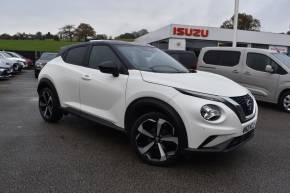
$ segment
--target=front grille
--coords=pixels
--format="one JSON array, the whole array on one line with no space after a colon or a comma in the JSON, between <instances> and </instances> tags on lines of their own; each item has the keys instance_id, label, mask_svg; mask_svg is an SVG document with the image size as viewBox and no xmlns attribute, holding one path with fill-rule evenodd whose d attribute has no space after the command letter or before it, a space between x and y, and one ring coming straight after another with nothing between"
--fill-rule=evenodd
<instances>
[{"instance_id":1,"label":"front grille","mask_svg":"<svg viewBox=\"0 0 290 193\"><path fill-rule=\"evenodd\" d=\"M231 99L238 103L241 107L246 117L252 115L254 112L254 100L248 93L248 95L237 97L231 97Z\"/></svg>"},{"instance_id":2,"label":"front grille","mask_svg":"<svg viewBox=\"0 0 290 193\"><path fill-rule=\"evenodd\" d=\"M227 149L230 149L237 146L246 141L252 137L254 136L254 134L255 130L251 130L253 131L250 131L247 133L241 136L234 138L227 147Z\"/></svg>"}]
</instances>

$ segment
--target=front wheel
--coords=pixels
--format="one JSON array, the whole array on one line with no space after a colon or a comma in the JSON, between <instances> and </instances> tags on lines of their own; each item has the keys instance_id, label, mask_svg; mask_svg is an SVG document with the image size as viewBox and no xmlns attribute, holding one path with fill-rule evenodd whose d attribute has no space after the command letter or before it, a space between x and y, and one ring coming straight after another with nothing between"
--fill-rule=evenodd
<instances>
[{"instance_id":1,"label":"front wheel","mask_svg":"<svg viewBox=\"0 0 290 193\"><path fill-rule=\"evenodd\" d=\"M36 79L38 78L39 74L39 72L35 70L34 75Z\"/></svg>"},{"instance_id":2,"label":"front wheel","mask_svg":"<svg viewBox=\"0 0 290 193\"><path fill-rule=\"evenodd\" d=\"M180 125L175 121L166 116L165 114L157 112L151 112L139 117L133 126L131 130L131 134L130 136L132 145L139 156L144 162L154 165L162 166L174 163L178 158L181 152L182 148L182 141L180 133Z\"/></svg>"},{"instance_id":3,"label":"front wheel","mask_svg":"<svg viewBox=\"0 0 290 193\"><path fill-rule=\"evenodd\" d=\"M44 87L46 88L42 88L39 93L39 110L41 115L45 121L50 122L56 122L60 120L62 118L63 114L61 109L60 106L57 94L50 88L48 87Z\"/></svg>"},{"instance_id":4,"label":"front wheel","mask_svg":"<svg viewBox=\"0 0 290 193\"><path fill-rule=\"evenodd\" d=\"M284 111L288 113L290 113L290 91L285 92L282 96L281 96L279 104L280 108Z\"/></svg>"},{"instance_id":5,"label":"front wheel","mask_svg":"<svg viewBox=\"0 0 290 193\"><path fill-rule=\"evenodd\" d=\"M19 70L19 66L16 64L14 64L13 67L14 72L18 72Z\"/></svg>"}]
</instances>

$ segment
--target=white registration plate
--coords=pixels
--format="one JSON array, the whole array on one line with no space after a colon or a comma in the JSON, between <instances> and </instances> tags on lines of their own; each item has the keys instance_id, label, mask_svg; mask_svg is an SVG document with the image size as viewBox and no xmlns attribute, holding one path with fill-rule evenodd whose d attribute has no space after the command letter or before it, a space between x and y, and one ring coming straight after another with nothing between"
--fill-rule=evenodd
<instances>
[{"instance_id":1,"label":"white registration plate","mask_svg":"<svg viewBox=\"0 0 290 193\"><path fill-rule=\"evenodd\" d=\"M244 128L243 131L243 133L246 133L256 128L256 122L252 123Z\"/></svg>"}]
</instances>

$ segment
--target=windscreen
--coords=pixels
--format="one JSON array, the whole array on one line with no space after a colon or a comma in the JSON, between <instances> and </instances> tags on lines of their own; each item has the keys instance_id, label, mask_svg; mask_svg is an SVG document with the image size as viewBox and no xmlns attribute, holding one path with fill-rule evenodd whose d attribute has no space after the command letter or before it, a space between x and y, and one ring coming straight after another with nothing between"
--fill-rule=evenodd
<instances>
[{"instance_id":1,"label":"windscreen","mask_svg":"<svg viewBox=\"0 0 290 193\"><path fill-rule=\"evenodd\" d=\"M48 60L48 61L53 59L58 55L55 53L43 53L40 58L40 60Z\"/></svg>"},{"instance_id":2,"label":"windscreen","mask_svg":"<svg viewBox=\"0 0 290 193\"><path fill-rule=\"evenodd\" d=\"M123 45L118 45L117 47L118 49L127 60L137 69L141 71L146 71L160 73L188 73L189 71L178 62L170 56L162 51L156 48L147 46Z\"/></svg>"},{"instance_id":3,"label":"windscreen","mask_svg":"<svg viewBox=\"0 0 290 193\"><path fill-rule=\"evenodd\" d=\"M287 69L290 69L290 57L288 55L279 53L273 53L273 55L285 65L289 68Z\"/></svg>"}]
</instances>

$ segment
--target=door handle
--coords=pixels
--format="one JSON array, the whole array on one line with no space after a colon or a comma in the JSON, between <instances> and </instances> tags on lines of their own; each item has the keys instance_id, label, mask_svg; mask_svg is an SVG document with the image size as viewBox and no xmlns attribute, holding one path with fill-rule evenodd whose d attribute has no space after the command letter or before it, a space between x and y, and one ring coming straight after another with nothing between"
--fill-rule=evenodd
<instances>
[{"instance_id":1,"label":"door handle","mask_svg":"<svg viewBox=\"0 0 290 193\"><path fill-rule=\"evenodd\" d=\"M246 75L251 75L251 73L247 71L248 72L243 73Z\"/></svg>"},{"instance_id":2,"label":"door handle","mask_svg":"<svg viewBox=\"0 0 290 193\"><path fill-rule=\"evenodd\" d=\"M91 77L90 76L86 74L87 75L83 75L82 78L83 80L87 80L87 81L91 80Z\"/></svg>"},{"instance_id":3,"label":"door handle","mask_svg":"<svg viewBox=\"0 0 290 193\"><path fill-rule=\"evenodd\" d=\"M234 70L231 72L238 74L240 72L238 70Z\"/></svg>"}]
</instances>

